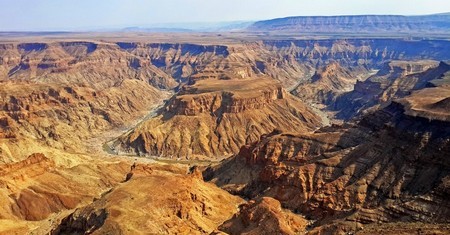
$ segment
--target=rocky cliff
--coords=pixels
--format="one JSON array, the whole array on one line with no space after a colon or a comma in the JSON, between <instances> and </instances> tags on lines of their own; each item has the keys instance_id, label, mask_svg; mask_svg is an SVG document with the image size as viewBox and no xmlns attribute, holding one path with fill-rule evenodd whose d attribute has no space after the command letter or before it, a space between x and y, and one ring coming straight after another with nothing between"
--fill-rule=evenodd
<instances>
[{"instance_id":1,"label":"rocky cliff","mask_svg":"<svg viewBox=\"0 0 450 235\"><path fill-rule=\"evenodd\" d=\"M68 85L47 84L28 82L0 82L0 135L6 142L26 138L36 139L49 146L69 150L83 151L83 142L101 132L124 124L143 115L143 111L149 108L163 98L164 94L144 82L137 80L125 80L112 87L100 91L87 87L80 87ZM0 154L0 162L13 157L3 150Z\"/></svg>"},{"instance_id":2,"label":"rocky cliff","mask_svg":"<svg viewBox=\"0 0 450 235\"><path fill-rule=\"evenodd\" d=\"M305 219L287 210L283 210L279 201L268 197L263 197L255 201L252 200L245 204L240 205L240 211L231 219L227 221L219 227L219 230L226 232L228 234L283 234L283 235L304 233L307 223Z\"/></svg>"},{"instance_id":3,"label":"rocky cliff","mask_svg":"<svg viewBox=\"0 0 450 235\"><path fill-rule=\"evenodd\" d=\"M354 90L341 95L337 97L335 102L330 104L329 108L334 111L338 111L336 118L348 119L362 114L367 111L374 110L379 107L387 104L394 99L404 97L408 95L413 91L422 89L428 86L433 86L428 82L437 81L446 82L442 80L446 75L450 68L448 64L444 62L439 63L435 61L392 61L384 65L377 73L366 80L357 82L354 87Z\"/></svg>"},{"instance_id":4,"label":"rocky cliff","mask_svg":"<svg viewBox=\"0 0 450 235\"><path fill-rule=\"evenodd\" d=\"M348 69L335 62L333 62L323 67L318 69L312 77L310 82L304 82L300 84L290 92L303 100L315 103L324 104L328 104L333 103L338 96L342 94L353 90L357 81L366 79L363 74L369 74L366 68L362 67L358 68L358 66L352 67L352 69Z\"/></svg>"},{"instance_id":5,"label":"rocky cliff","mask_svg":"<svg viewBox=\"0 0 450 235\"><path fill-rule=\"evenodd\" d=\"M447 52L450 48L450 43L445 40L369 39L321 39L305 40L266 40L258 42L248 42L219 45L209 45L182 43L107 42L89 41L78 41L19 43L1 43L0 48L0 79L18 79L48 82L67 82L73 84L80 84L102 88L109 87L126 78L135 78L149 83L158 88L167 89L176 87L178 82L187 82L191 79L240 79L251 78L257 75L266 75L279 80L285 88L290 88L300 80L307 81L314 73L316 67L325 65L330 61L336 61L346 67L360 65L366 68L378 68L385 62L391 60L413 60L426 59L443 60L450 59Z\"/></svg>"},{"instance_id":6,"label":"rocky cliff","mask_svg":"<svg viewBox=\"0 0 450 235\"><path fill-rule=\"evenodd\" d=\"M149 61L126 52L117 45L105 43L81 42L74 42L30 43L4 44L0 48L0 80L21 80L41 82L62 83L70 83L71 85L88 86L97 89L102 89L113 86L126 78L135 78L150 83L156 87L165 88L173 88L178 84L168 75L154 66Z\"/></svg>"},{"instance_id":7,"label":"rocky cliff","mask_svg":"<svg viewBox=\"0 0 450 235\"><path fill-rule=\"evenodd\" d=\"M238 151L241 145L255 141L263 134L270 132L275 129L306 131L311 130L321 125L321 119L300 101L285 92L279 84L273 80L262 79L229 81L225 80L202 80L193 85L189 86L170 100L160 115L145 122L130 133L120 138L120 149L155 156L190 158L203 156L212 157L223 157Z\"/></svg>"},{"instance_id":8,"label":"rocky cliff","mask_svg":"<svg viewBox=\"0 0 450 235\"><path fill-rule=\"evenodd\" d=\"M398 62L390 60L448 59L449 42L444 40L364 39L274 40L216 44L165 43L46 39L41 42L5 42L0 44L0 210L0 233L12 234L85 233L221 233L292 233L303 232L307 223L309 232L350 232L354 228L371 227L368 231L412 231L420 223L449 223L448 187L449 117L449 80L447 63L425 62ZM371 96L376 102L372 113L363 113L359 122L320 128L322 119L299 99L286 91L296 87L295 93L306 100L335 104L357 81L354 87L364 95L346 102L351 107L357 99ZM111 153L190 159L189 164L204 163L195 159L217 160L237 154L204 172L204 176L229 191L254 200L237 207L244 202L209 183L203 182L199 169L173 164L154 164L147 158L115 156ZM147 112L164 98L166 88L178 92L153 116ZM102 151L103 143L118 136L119 130L122 134L107 154ZM376 228L375 223L394 222L399 222L398 230L392 230L387 224ZM125 125L145 116L141 123L128 132ZM360 76L373 68L380 71L365 81ZM92 152L91 144L100 147Z\"/></svg>"},{"instance_id":9,"label":"rocky cliff","mask_svg":"<svg viewBox=\"0 0 450 235\"><path fill-rule=\"evenodd\" d=\"M407 222L426 222L449 223L448 218L450 211L447 186L450 170L448 162L450 146L450 125L448 120L437 114L424 117L416 114L413 109L401 103L412 102L416 99L412 97L400 102L394 102L387 107L365 117L355 126L347 125L324 128L313 134L304 135L284 133L274 133L253 144L243 147L237 156L221 164L218 168L205 171L204 176L231 192L251 198L262 196L270 196L280 201L283 206L317 221L314 226L320 227L324 224L345 220L367 223L400 221ZM347 232L354 229L347 226ZM428 107L427 102L421 104Z\"/></svg>"}]
</instances>

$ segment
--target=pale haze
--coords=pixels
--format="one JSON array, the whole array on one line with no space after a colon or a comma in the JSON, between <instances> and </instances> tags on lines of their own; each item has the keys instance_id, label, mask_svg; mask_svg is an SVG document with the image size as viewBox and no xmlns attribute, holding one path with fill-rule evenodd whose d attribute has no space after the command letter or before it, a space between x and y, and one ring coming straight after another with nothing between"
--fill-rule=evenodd
<instances>
[{"instance_id":1,"label":"pale haze","mask_svg":"<svg viewBox=\"0 0 450 235\"><path fill-rule=\"evenodd\" d=\"M126 0L38 0L34 1L28 0L0 0L1 5L0 12L2 19L0 23L0 31L31 31L54 30L88 30L153 25L169 23L214 22L243 21L251 21L290 16L315 15L347 15L370 14L388 14L411 15L428 14L450 12L450 1L408 0L325 0L306 1L302 0L229 0L224 1L212 0Z\"/></svg>"}]
</instances>

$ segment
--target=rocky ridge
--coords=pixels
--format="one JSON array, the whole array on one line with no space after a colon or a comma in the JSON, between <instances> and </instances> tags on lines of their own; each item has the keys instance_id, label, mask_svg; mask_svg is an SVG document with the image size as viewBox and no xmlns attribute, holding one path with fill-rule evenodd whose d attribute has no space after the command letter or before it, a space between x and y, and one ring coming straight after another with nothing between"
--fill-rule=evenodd
<instances>
[{"instance_id":1,"label":"rocky ridge","mask_svg":"<svg viewBox=\"0 0 450 235\"><path fill-rule=\"evenodd\" d=\"M396 101L387 107L372 114L368 114L355 126L347 125L324 128L313 134L274 133L264 137L259 141L241 148L240 153L215 169L210 169L204 172L205 179L211 180L230 192L250 198L265 196L273 197L281 202L283 206L317 221L315 227L344 220L365 223L379 223L399 221L407 222L448 223L449 206L446 200L449 169L448 161L450 124L437 115L425 117L410 115L411 110ZM354 228L347 226L347 232Z\"/></svg>"},{"instance_id":2,"label":"rocky ridge","mask_svg":"<svg viewBox=\"0 0 450 235\"><path fill-rule=\"evenodd\" d=\"M401 98L407 96L416 90L419 90L431 85L429 82L441 79L450 67L445 62L429 61L393 61L385 64L375 75L373 75L364 81L358 81L355 85L352 91L342 94L336 98L335 102L329 105L329 109L338 112L336 117L342 119L347 119L363 114L368 111L375 110L388 104L393 100L397 98Z\"/></svg>"}]
</instances>

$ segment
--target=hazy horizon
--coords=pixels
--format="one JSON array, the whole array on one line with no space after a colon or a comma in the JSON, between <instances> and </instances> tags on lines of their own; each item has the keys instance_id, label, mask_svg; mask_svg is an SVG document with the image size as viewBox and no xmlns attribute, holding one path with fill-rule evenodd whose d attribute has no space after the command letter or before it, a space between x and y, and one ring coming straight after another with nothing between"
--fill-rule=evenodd
<instances>
[{"instance_id":1,"label":"hazy horizon","mask_svg":"<svg viewBox=\"0 0 450 235\"><path fill-rule=\"evenodd\" d=\"M263 20L294 16L322 16L345 15L421 15L445 13L450 12L450 2L418 0L399 0L395 1L381 0L376 2L368 0L318 0L313 3L309 3L290 0L268 0L263 2L254 0L241 1L237 0L230 0L225 2L216 0L173 0L164 2L140 0L129 1L119 0L100 0L96 1L78 0L64 0L60 1L42 0L33 1L30 8L30 1L22 0L0 0L2 4L0 12L6 20L0 21L0 31L74 31L108 29L116 29L128 27L178 27L189 24L197 24L205 28L209 24L216 24L220 22L239 22Z\"/></svg>"}]
</instances>

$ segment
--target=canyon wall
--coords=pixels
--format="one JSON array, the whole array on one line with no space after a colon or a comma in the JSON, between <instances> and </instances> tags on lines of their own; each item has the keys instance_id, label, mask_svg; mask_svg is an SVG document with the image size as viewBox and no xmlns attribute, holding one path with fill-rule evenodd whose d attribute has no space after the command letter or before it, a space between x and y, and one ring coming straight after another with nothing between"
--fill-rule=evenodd
<instances>
[{"instance_id":1,"label":"canyon wall","mask_svg":"<svg viewBox=\"0 0 450 235\"><path fill-rule=\"evenodd\" d=\"M210 168L204 172L205 179L211 180L228 191L250 198L263 195L273 197L281 202L283 206L304 215L309 219L317 220L315 227L347 220L365 223L402 221L407 222L447 223L450 210L447 187L450 170L448 162L450 146L450 121L447 114L429 111L425 117L415 111L429 106L445 94L441 92L440 96L420 102L419 94L392 104L374 113L365 115L358 124L326 127L312 134L293 134L276 132L266 136L253 144L242 147L239 154L223 163L217 168ZM353 230L347 226L346 232Z\"/></svg>"}]
</instances>

